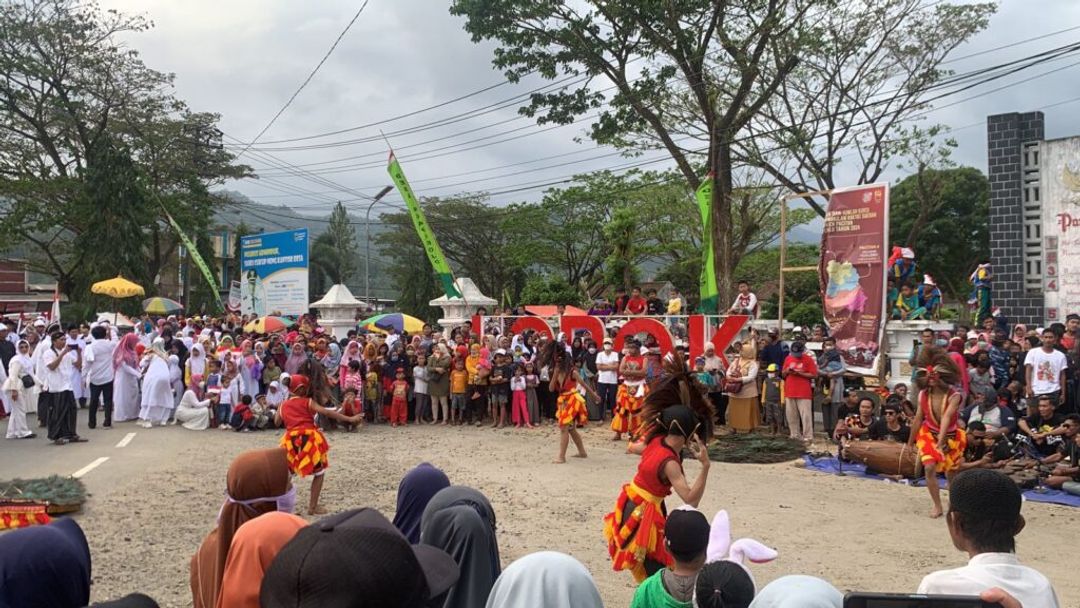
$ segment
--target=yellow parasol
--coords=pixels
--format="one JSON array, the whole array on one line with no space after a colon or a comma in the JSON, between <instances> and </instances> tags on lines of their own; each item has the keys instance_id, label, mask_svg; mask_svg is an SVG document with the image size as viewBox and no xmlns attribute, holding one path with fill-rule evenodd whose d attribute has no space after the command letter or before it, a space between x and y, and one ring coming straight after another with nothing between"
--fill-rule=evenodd
<instances>
[{"instance_id":1,"label":"yellow parasol","mask_svg":"<svg viewBox=\"0 0 1080 608\"><path fill-rule=\"evenodd\" d=\"M95 283L91 287L91 292L95 294L104 295L108 296L114 299L121 298L125 298L145 295L144 288L132 282L125 279L121 276Z\"/></svg>"}]
</instances>

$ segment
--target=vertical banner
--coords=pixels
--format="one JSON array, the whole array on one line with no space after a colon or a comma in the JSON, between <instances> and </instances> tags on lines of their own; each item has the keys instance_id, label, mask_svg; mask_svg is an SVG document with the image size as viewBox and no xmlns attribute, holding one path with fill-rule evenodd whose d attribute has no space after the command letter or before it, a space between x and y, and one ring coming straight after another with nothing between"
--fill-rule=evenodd
<instances>
[{"instance_id":1,"label":"vertical banner","mask_svg":"<svg viewBox=\"0 0 1080 608\"><path fill-rule=\"evenodd\" d=\"M1043 141L1037 153L1041 152L1040 179L1034 186L1025 184L1025 190L1033 188L1037 191L1032 193L1032 201L1041 187L1041 208L1042 265L1039 269L1030 258L1026 258L1023 269L1028 290L1033 287L1030 283L1033 277L1041 278L1044 303L1043 320L1047 323L1064 322L1067 314L1080 310L1080 161L1080 137ZM1029 225L1025 230L1025 235L1034 232ZM1029 193L1025 192L1025 202Z\"/></svg>"},{"instance_id":2,"label":"vertical banner","mask_svg":"<svg viewBox=\"0 0 1080 608\"><path fill-rule=\"evenodd\" d=\"M245 314L298 316L308 313L309 297L309 254L307 229L251 235L241 238L240 253L241 257L240 270L241 313Z\"/></svg>"},{"instance_id":3,"label":"vertical banner","mask_svg":"<svg viewBox=\"0 0 1080 608\"><path fill-rule=\"evenodd\" d=\"M195 244L186 235L169 213L165 210L165 214L171 225L176 232L186 250L189 257L200 271L213 293L218 304L221 309L225 308L220 297L220 292L217 280L204 260L199 253ZM185 302L186 306L191 303Z\"/></svg>"},{"instance_id":4,"label":"vertical banner","mask_svg":"<svg viewBox=\"0 0 1080 608\"><path fill-rule=\"evenodd\" d=\"M703 231L702 244L702 268L699 280L699 292L700 298L698 308L699 312L710 314L716 314L718 310L718 291L716 278L713 239L712 238L712 201L713 177L711 172L701 184L696 192L696 197L702 220Z\"/></svg>"},{"instance_id":5,"label":"vertical banner","mask_svg":"<svg viewBox=\"0 0 1080 608\"><path fill-rule=\"evenodd\" d=\"M418 201L405 176L402 169L392 150L389 157L388 171L399 192L406 203L412 221L430 262L433 267L448 298L461 298L462 296L455 285L452 272L419 205Z\"/></svg>"},{"instance_id":6,"label":"vertical banner","mask_svg":"<svg viewBox=\"0 0 1080 608\"><path fill-rule=\"evenodd\" d=\"M240 312L242 305L242 299L240 282L235 280L230 282L230 285L227 297L227 305L226 309L230 312Z\"/></svg>"},{"instance_id":7,"label":"vertical banner","mask_svg":"<svg viewBox=\"0 0 1080 608\"><path fill-rule=\"evenodd\" d=\"M822 241L819 273L825 319L849 370L856 373L871 375L876 373L876 364L888 311L886 307L886 263L888 251L889 184L872 184L833 190L828 204Z\"/></svg>"}]
</instances>

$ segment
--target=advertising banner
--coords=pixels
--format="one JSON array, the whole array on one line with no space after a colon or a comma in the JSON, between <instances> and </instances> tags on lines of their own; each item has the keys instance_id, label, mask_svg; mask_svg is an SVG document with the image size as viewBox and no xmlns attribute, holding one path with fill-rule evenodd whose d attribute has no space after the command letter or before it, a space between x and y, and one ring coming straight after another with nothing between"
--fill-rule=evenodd
<instances>
[{"instance_id":1,"label":"advertising banner","mask_svg":"<svg viewBox=\"0 0 1080 608\"><path fill-rule=\"evenodd\" d=\"M240 249L241 259L241 310L243 314L298 316L307 313L309 302L309 254L307 229L242 236Z\"/></svg>"},{"instance_id":2,"label":"advertising banner","mask_svg":"<svg viewBox=\"0 0 1080 608\"><path fill-rule=\"evenodd\" d=\"M1042 224L1041 231L1043 254L1041 273L1043 284L1046 323L1063 322L1066 314L1080 311L1080 137L1041 142L1040 179L1035 191L1036 198L1041 187ZM1039 275L1039 269L1025 267L1025 274ZM1035 236L1026 228L1027 239Z\"/></svg>"},{"instance_id":3,"label":"advertising banner","mask_svg":"<svg viewBox=\"0 0 1080 608\"><path fill-rule=\"evenodd\" d=\"M867 375L874 374L888 312L886 306L886 262L888 255L888 233L889 199L888 184L872 184L833 190L828 204L822 241L819 277L823 298L824 316L849 371Z\"/></svg>"}]
</instances>

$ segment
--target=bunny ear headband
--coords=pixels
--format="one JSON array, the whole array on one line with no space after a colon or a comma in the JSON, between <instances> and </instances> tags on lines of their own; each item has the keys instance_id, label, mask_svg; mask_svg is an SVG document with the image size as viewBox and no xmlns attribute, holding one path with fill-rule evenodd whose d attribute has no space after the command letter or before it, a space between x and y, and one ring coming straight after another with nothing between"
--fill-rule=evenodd
<instances>
[{"instance_id":1,"label":"bunny ear headband","mask_svg":"<svg viewBox=\"0 0 1080 608\"><path fill-rule=\"evenodd\" d=\"M723 560L727 560L742 566L753 582L753 576L745 563L746 559L753 563L766 563L772 561L778 557L777 551L753 539L741 538L731 543L731 529L729 516L726 510L721 510L715 516L710 529L710 538L707 550L706 563Z\"/></svg>"}]
</instances>

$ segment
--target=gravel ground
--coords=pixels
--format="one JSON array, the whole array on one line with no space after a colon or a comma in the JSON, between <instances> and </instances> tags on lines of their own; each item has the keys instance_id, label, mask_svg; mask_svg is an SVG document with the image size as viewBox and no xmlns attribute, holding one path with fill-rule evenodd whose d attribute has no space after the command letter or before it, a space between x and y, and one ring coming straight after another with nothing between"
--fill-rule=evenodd
<instances>
[{"instance_id":1,"label":"gravel ground","mask_svg":"<svg viewBox=\"0 0 1080 608\"><path fill-rule=\"evenodd\" d=\"M612 507L620 486L632 477L637 459L624 453L625 444L611 442L607 431L595 425L583 432L590 457L552 465L558 434L552 426L532 430L369 426L356 434L330 433L331 465L322 500L330 512L369 505L392 517L398 480L413 465L426 460L445 470L454 484L473 486L488 495L499 517L498 539L504 567L529 552L550 549L566 552L581 560L593 574L607 607L628 606L633 592L630 575L611 571L602 534L602 516ZM777 562L753 567L759 587L782 574L801 573L824 577L840 588L898 592L914 590L923 575L932 570L962 565L967 559L952 548L943 520L928 520L929 499L925 491L895 484L828 476L803 470L791 465L731 465L714 462L702 508L709 516L722 507L730 512L735 537L750 536L780 550ZM212 525L221 503L228 462L243 450L276 446L278 433L239 434L210 431L195 433L172 427L151 432L185 434L178 450L147 461L143 474L101 487L87 479L93 494L79 517L92 548L95 602L140 590L169 607L191 606L188 578L190 557ZM1029 524L1019 539L1019 557L1054 580L1063 606L1080 606L1080 583L1067 556L1073 554L1080 512L1068 508L1028 503L1023 510ZM299 482L298 505L307 505L308 482ZM698 475L697 462L685 465L689 476Z\"/></svg>"}]
</instances>

